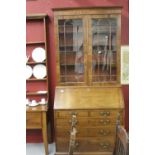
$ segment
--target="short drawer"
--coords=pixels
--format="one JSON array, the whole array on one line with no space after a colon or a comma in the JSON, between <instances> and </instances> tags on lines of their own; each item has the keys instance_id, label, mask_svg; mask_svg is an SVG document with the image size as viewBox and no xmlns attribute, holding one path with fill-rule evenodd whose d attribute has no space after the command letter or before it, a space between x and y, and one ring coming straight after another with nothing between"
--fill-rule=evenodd
<instances>
[{"instance_id":1,"label":"short drawer","mask_svg":"<svg viewBox=\"0 0 155 155\"><path fill-rule=\"evenodd\" d=\"M118 115L118 111L114 110L94 110L90 111L90 116L93 117L102 117L102 118L106 117L111 118L116 118Z\"/></svg>"},{"instance_id":2,"label":"short drawer","mask_svg":"<svg viewBox=\"0 0 155 155\"><path fill-rule=\"evenodd\" d=\"M39 113L34 113L28 112L30 113L26 113L26 127L27 129L40 128L42 127L42 124L41 121L42 123L41 118L41 113L37 112Z\"/></svg>"},{"instance_id":3,"label":"short drawer","mask_svg":"<svg viewBox=\"0 0 155 155\"><path fill-rule=\"evenodd\" d=\"M73 116L71 115L76 115L78 117L88 117L88 112L87 111L75 110L71 110L67 111L57 111L55 112L55 116L58 118L70 118Z\"/></svg>"},{"instance_id":4,"label":"short drawer","mask_svg":"<svg viewBox=\"0 0 155 155\"><path fill-rule=\"evenodd\" d=\"M63 128L61 127L57 127L56 129L56 133L57 137L61 137L68 138L69 140L71 128L67 127L68 128L64 127ZM77 127L76 130L77 130L76 137L87 137L88 135L88 129L87 128L83 128Z\"/></svg>"},{"instance_id":5,"label":"short drawer","mask_svg":"<svg viewBox=\"0 0 155 155\"><path fill-rule=\"evenodd\" d=\"M102 139L98 140L100 139L95 139L91 140L90 138L84 139L76 139L74 151L77 152L87 152L104 151L113 151L114 147L114 139L104 139L104 140ZM58 138L56 144L56 151L58 152L65 151L63 152L68 151L69 147L69 140L60 138Z\"/></svg>"},{"instance_id":6,"label":"short drawer","mask_svg":"<svg viewBox=\"0 0 155 155\"><path fill-rule=\"evenodd\" d=\"M88 124L90 126L101 126L114 125L116 124L116 119L114 118L94 118L90 119L89 117Z\"/></svg>"},{"instance_id":7,"label":"short drawer","mask_svg":"<svg viewBox=\"0 0 155 155\"><path fill-rule=\"evenodd\" d=\"M65 127L63 126L70 127L71 127L72 119L71 118L68 118L64 119L56 119L56 126L62 126ZM80 127L84 126L87 126L88 124L88 119L76 119L76 123L75 121L76 126L82 126Z\"/></svg>"},{"instance_id":8,"label":"short drawer","mask_svg":"<svg viewBox=\"0 0 155 155\"><path fill-rule=\"evenodd\" d=\"M115 137L116 129L116 127L114 126L104 126L106 127L102 127L98 128L100 127L94 128L89 128L88 131L88 136L91 137Z\"/></svg>"}]
</instances>

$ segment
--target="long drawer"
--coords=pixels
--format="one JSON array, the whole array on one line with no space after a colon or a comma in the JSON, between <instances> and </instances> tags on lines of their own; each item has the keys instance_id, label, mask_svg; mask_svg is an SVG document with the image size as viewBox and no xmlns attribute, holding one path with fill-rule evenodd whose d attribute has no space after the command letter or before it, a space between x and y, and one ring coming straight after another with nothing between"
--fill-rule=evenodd
<instances>
[{"instance_id":1,"label":"long drawer","mask_svg":"<svg viewBox=\"0 0 155 155\"><path fill-rule=\"evenodd\" d=\"M79 137L106 137L115 136L115 128L117 128L113 125L111 126L104 126L104 127L102 126L95 128L96 127L92 128L94 127L89 128L85 127L87 128L82 128L78 126L76 129L77 129L77 133L76 136ZM56 129L56 135L59 137L64 137L69 138L70 134L70 128L68 127L64 127L62 128L61 126L57 126Z\"/></svg>"},{"instance_id":2,"label":"long drawer","mask_svg":"<svg viewBox=\"0 0 155 155\"><path fill-rule=\"evenodd\" d=\"M95 139L88 138L82 139L83 138L79 139L76 139L75 146L75 153L77 150L77 152L81 151L79 152L86 152L93 151L91 152L98 151L113 151L114 145L114 139L112 138L104 138L100 139L94 138ZM67 139L61 138L57 138L56 149L57 152L61 152L61 151L63 152L68 151L69 147L69 140Z\"/></svg>"},{"instance_id":3,"label":"long drawer","mask_svg":"<svg viewBox=\"0 0 155 155\"><path fill-rule=\"evenodd\" d=\"M67 111L63 110L61 111L56 111L55 114L57 118L69 118L73 115L76 115L78 117L101 117L101 118L105 117L112 118L116 118L118 113L118 110L73 110Z\"/></svg>"},{"instance_id":4,"label":"long drawer","mask_svg":"<svg viewBox=\"0 0 155 155\"><path fill-rule=\"evenodd\" d=\"M87 117L89 118L77 118L76 121L76 126L80 126L81 128L85 126L99 126L112 125L116 124L116 119L110 118L91 118ZM70 126L71 124L71 118L65 119L59 118L61 119L56 119L56 125L59 126Z\"/></svg>"}]
</instances>

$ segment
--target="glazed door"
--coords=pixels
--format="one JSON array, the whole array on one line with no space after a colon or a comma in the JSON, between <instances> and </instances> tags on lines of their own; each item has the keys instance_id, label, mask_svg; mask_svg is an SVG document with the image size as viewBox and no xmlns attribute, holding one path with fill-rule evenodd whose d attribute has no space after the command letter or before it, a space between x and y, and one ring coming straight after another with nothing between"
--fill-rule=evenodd
<instances>
[{"instance_id":1,"label":"glazed door","mask_svg":"<svg viewBox=\"0 0 155 155\"><path fill-rule=\"evenodd\" d=\"M90 48L89 53L90 57L89 64L90 64L89 68L90 68L89 72L89 76L90 82L89 80L90 85L101 84L110 84L119 83L120 79L119 58L120 48L119 50L120 40L120 20L119 16L113 15L105 15L99 16L101 15L94 15L96 16L91 16L91 18L89 18L89 27L90 31L89 36L89 46Z\"/></svg>"},{"instance_id":2,"label":"glazed door","mask_svg":"<svg viewBox=\"0 0 155 155\"><path fill-rule=\"evenodd\" d=\"M86 84L86 58L86 41L85 30L86 24L84 18L84 17L77 16L72 18L70 17L65 16L65 19L58 19L57 22L58 33L57 31L58 46L57 59L58 63L57 70L57 78L59 78L58 82L59 82L60 85L73 85L74 83L77 85L82 85Z\"/></svg>"}]
</instances>

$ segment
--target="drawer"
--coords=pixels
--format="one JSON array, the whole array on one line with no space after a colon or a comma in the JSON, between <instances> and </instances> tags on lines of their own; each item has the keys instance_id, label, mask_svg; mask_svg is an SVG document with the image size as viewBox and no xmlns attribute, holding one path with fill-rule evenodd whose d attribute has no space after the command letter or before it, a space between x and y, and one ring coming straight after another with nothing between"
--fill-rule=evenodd
<instances>
[{"instance_id":1,"label":"drawer","mask_svg":"<svg viewBox=\"0 0 155 155\"><path fill-rule=\"evenodd\" d=\"M88 117L88 112L87 111L77 110L71 110L67 111L56 111L55 114L57 118L67 118L65 117L70 118L73 116L71 115L76 115L78 117Z\"/></svg>"},{"instance_id":2,"label":"drawer","mask_svg":"<svg viewBox=\"0 0 155 155\"><path fill-rule=\"evenodd\" d=\"M98 128L100 127L94 128L89 128L88 130L88 134L86 134L90 137L115 137L116 129L116 127L114 126L104 126L106 127L102 127Z\"/></svg>"},{"instance_id":3,"label":"drawer","mask_svg":"<svg viewBox=\"0 0 155 155\"><path fill-rule=\"evenodd\" d=\"M76 127L80 126L82 128L86 127L99 126L112 125L116 124L116 119L114 118L77 118L76 121ZM72 122L71 118L69 119L65 118L67 119L57 119L56 122L56 126L62 126L71 127L71 122Z\"/></svg>"},{"instance_id":4,"label":"drawer","mask_svg":"<svg viewBox=\"0 0 155 155\"><path fill-rule=\"evenodd\" d=\"M90 117L88 121L89 126L103 126L112 125L116 124L116 119L114 118L94 118L90 119Z\"/></svg>"},{"instance_id":5,"label":"drawer","mask_svg":"<svg viewBox=\"0 0 155 155\"><path fill-rule=\"evenodd\" d=\"M29 112L31 113L26 113L26 128L28 129L41 128L42 126L42 125L41 121L42 123L41 118L41 113L37 113Z\"/></svg>"},{"instance_id":6,"label":"drawer","mask_svg":"<svg viewBox=\"0 0 155 155\"><path fill-rule=\"evenodd\" d=\"M94 110L90 111L90 117L104 117L102 118L107 117L110 118L108 117L113 118L117 118L118 114L118 111L114 110Z\"/></svg>"},{"instance_id":7,"label":"drawer","mask_svg":"<svg viewBox=\"0 0 155 155\"><path fill-rule=\"evenodd\" d=\"M77 139L75 143L75 152L87 152L104 151L113 151L114 147L114 139L108 139L110 138L104 139L106 138L102 139L93 139L87 138L84 139L80 138L82 139ZM57 138L56 145L56 151L58 152L65 151L63 152L68 151L69 147L69 140L61 138Z\"/></svg>"},{"instance_id":8,"label":"drawer","mask_svg":"<svg viewBox=\"0 0 155 155\"><path fill-rule=\"evenodd\" d=\"M67 127L68 128L64 127L63 128L61 127L57 127L56 129L56 133L57 137L61 137L68 138L69 140L71 128ZM87 128L83 128L77 127L76 130L77 130L76 137L87 137L88 135L88 129Z\"/></svg>"},{"instance_id":9,"label":"drawer","mask_svg":"<svg viewBox=\"0 0 155 155\"><path fill-rule=\"evenodd\" d=\"M56 121L56 125L58 126L62 126L65 127L63 126L70 127L71 127L72 119L71 118L68 118L64 119L57 119ZM76 126L87 126L88 124L88 119L77 119L76 124Z\"/></svg>"},{"instance_id":10,"label":"drawer","mask_svg":"<svg viewBox=\"0 0 155 155\"><path fill-rule=\"evenodd\" d=\"M102 127L102 126L99 128L92 128L94 127L88 128L83 128L77 127L76 130L77 128L77 132L76 137L80 138L81 137L108 137L106 136L110 137L114 137L115 135L115 131L116 129L115 128L117 127L113 126L108 126ZM65 128L59 127L56 128L56 133L57 137L61 137L68 138L70 137L70 128L68 127L63 127Z\"/></svg>"}]
</instances>

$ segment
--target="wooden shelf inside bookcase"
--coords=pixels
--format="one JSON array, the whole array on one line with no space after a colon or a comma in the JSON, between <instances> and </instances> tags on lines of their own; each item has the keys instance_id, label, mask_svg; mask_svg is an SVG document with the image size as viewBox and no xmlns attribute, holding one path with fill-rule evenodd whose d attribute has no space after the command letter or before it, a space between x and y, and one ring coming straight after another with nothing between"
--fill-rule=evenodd
<instances>
[{"instance_id":1,"label":"wooden shelf inside bookcase","mask_svg":"<svg viewBox=\"0 0 155 155\"><path fill-rule=\"evenodd\" d=\"M69 66L67 67L72 66L76 66L75 63L69 63L67 64L61 63L60 66ZM102 67L103 63L101 61L100 63L96 63L96 66L101 65ZM117 64L113 63L112 62L111 67L116 67L116 65ZM109 66L111 65L109 64L104 64ZM81 64L83 64L82 62Z\"/></svg>"},{"instance_id":2,"label":"wooden shelf inside bookcase","mask_svg":"<svg viewBox=\"0 0 155 155\"><path fill-rule=\"evenodd\" d=\"M66 32L62 31L58 33L60 34L58 35L65 35L63 34L68 35L77 34L77 32L72 31L70 32ZM79 35L83 35L83 34L82 30L81 32L78 32L78 36Z\"/></svg>"}]
</instances>

